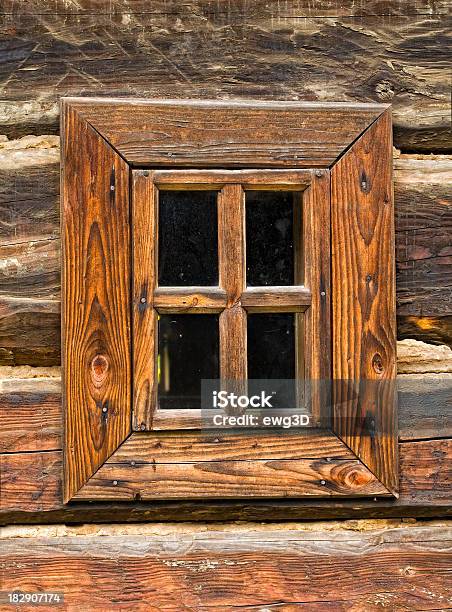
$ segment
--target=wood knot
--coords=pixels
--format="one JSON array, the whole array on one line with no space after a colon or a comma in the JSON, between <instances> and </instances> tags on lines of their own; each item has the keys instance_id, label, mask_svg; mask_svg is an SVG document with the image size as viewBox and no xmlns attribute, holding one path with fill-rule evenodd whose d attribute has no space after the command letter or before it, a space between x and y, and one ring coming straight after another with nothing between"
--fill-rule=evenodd
<instances>
[{"instance_id":1,"label":"wood knot","mask_svg":"<svg viewBox=\"0 0 452 612\"><path fill-rule=\"evenodd\" d=\"M385 368L384 368L382 356L378 353L376 353L373 357L372 362L372 366L375 372L380 375L384 372Z\"/></svg>"},{"instance_id":2,"label":"wood knot","mask_svg":"<svg viewBox=\"0 0 452 612\"><path fill-rule=\"evenodd\" d=\"M354 464L352 465L347 465L339 469L338 473L335 476L340 484L348 489L358 489L366 487L374 478L371 472L361 466L361 465Z\"/></svg>"},{"instance_id":3,"label":"wood knot","mask_svg":"<svg viewBox=\"0 0 452 612\"><path fill-rule=\"evenodd\" d=\"M97 354L93 359L91 363L91 376L93 383L95 387L100 387L105 381L109 368L109 364L108 360L106 356L101 354Z\"/></svg>"}]
</instances>

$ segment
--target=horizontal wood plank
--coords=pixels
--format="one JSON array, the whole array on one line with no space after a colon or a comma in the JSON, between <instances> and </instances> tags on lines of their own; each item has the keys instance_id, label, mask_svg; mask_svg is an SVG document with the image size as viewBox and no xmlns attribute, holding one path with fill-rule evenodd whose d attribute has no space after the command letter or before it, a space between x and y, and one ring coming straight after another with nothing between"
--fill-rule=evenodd
<instances>
[{"instance_id":1,"label":"horizontal wood plank","mask_svg":"<svg viewBox=\"0 0 452 612\"><path fill-rule=\"evenodd\" d=\"M62 486L62 478L63 464L61 451L35 452L0 454L0 513L14 509L28 511L40 512L58 509L63 507Z\"/></svg>"},{"instance_id":2,"label":"horizontal wood plank","mask_svg":"<svg viewBox=\"0 0 452 612\"><path fill-rule=\"evenodd\" d=\"M0 440L0 453L5 453L55 450L62 448L61 429L62 425L61 402L61 396L59 392L51 393L43 391L29 392L21 392L19 382L16 389L9 392L0 391L0 421L1 425Z\"/></svg>"},{"instance_id":3,"label":"horizontal wood plank","mask_svg":"<svg viewBox=\"0 0 452 612\"><path fill-rule=\"evenodd\" d=\"M60 347L60 337L61 305L59 299L37 299L22 297L0 297L0 364L5 365L17 366L30 364L34 366L52 366L61 362Z\"/></svg>"},{"instance_id":4,"label":"horizontal wood plank","mask_svg":"<svg viewBox=\"0 0 452 612\"><path fill-rule=\"evenodd\" d=\"M136 433L131 435L107 462L108 464L179 463L189 460L194 462L232 460L247 460L258 456L263 459L306 458L326 458L355 459L353 453L330 432L310 429L305 432L297 433L249 433L216 432L208 433L173 432L165 434L161 433L156 435L150 432L144 434Z\"/></svg>"},{"instance_id":5,"label":"horizontal wood plank","mask_svg":"<svg viewBox=\"0 0 452 612\"><path fill-rule=\"evenodd\" d=\"M303 286L283 287L275 287L247 287L241 297L241 305L249 312L302 312L311 305L312 299L312 295L310 290Z\"/></svg>"},{"instance_id":6,"label":"horizontal wood plank","mask_svg":"<svg viewBox=\"0 0 452 612\"><path fill-rule=\"evenodd\" d=\"M68 4L63 0L29 0L26 12L20 0L4 0L2 7L2 14L40 14L74 14L78 15L89 14L98 15L135 14L143 13L159 15L178 15L199 14L207 17L214 14L240 15L274 17L280 8L279 0L255 0L251 8L247 2L239 1L232 3L219 3L215 0L192 0L183 4L166 0L154 1L150 5L148 0L80 0ZM379 0L330 0L318 3L302 3L298 0L285 0L284 15L296 18L303 17L372 16L405 15L448 15L448 0L417 0L407 3L396 0L387 0L383 3Z\"/></svg>"},{"instance_id":7,"label":"horizontal wood plank","mask_svg":"<svg viewBox=\"0 0 452 612\"><path fill-rule=\"evenodd\" d=\"M364 465L357 460L287 459L251 460L222 460L176 463L154 462L134 465L109 463L104 464L96 473L74 496L74 500L118 500L197 499L250 498L269 497L292 498L311 496L325 497L331 495L358 496L389 495L388 491Z\"/></svg>"},{"instance_id":8,"label":"horizontal wood plank","mask_svg":"<svg viewBox=\"0 0 452 612\"><path fill-rule=\"evenodd\" d=\"M248 500L245 504L238 501L212 501L204 503L186 500L174 502L155 502L148 504L139 501L126 505L112 501L109 505L92 503L84 504L78 502L67 505L62 505L61 484L61 452L48 452L1 455L2 467L2 503L0 517L0 524L15 522L19 523L72 522L78 523L86 521L102 522L167 520L263 520L342 518L365 517L452 516L451 504L452 488L450 477L450 463L452 456L452 440L434 440L422 442L408 442L400 445L401 468L400 496L397 500L381 498L376 501L372 499L336 500Z\"/></svg>"},{"instance_id":9,"label":"horizontal wood plank","mask_svg":"<svg viewBox=\"0 0 452 612\"><path fill-rule=\"evenodd\" d=\"M228 101L214 100L121 99L75 98L67 97L65 102L75 110L111 143L114 148L133 166L209 167L298 168L323 167L332 164L353 141L388 108L385 104L355 104L290 102L286 101L264 102L253 100Z\"/></svg>"},{"instance_id":10,"label":"horizontal wood plank","mask_svg":"<svg viewBox=\"0 0 452 612\"><path fill-rule=\"evenodd\" d=\"M226 306L227 302L226 293L223 289L214 287L160 287L154 291L152 302L153 307L157 309L159 313L169 313L180 312L217 313L222 311Z\"/></svg>"},{"instance_id":11,"label":"horizontal wood plank","mask_svg":"<svg viewBox=\"0 0 452 612\"><path fill-rule=\"evenodd\" d=\"M362 101L392 103L395 107L395 145L411 150L450 150L449 117L449 88L442 69L448 62L447 45L442 42L447 35L447 24L437 4L416 16L411 3L378 3L386 18L354 16L356 9L341 9L342 16L334 18L303 19L299 1L292 7L273 2L264 9L251 3L241 3L238 12L231 3L212 3L205 14L184 4L176 8L165 3L165 10L132 16L82 14L56 14L34 15L23 12L3 19L1 78L4 84L0 109L0 126L2 133L20 135L40 131L57 132L58 99L64 95L101 95L160 97L286 99Z\"/></svg>"},{"instance_id":12,"label":"horizontal wood plank","mask_svg":"<svg viewBox=\"0 0 452 612\"><path fill-rule=\"evenodd\" d=\"M212 189L212 185L220 188L227 184L239 184L248 189L254 190L267 189L296 191L304 188L312 181L312 172L308 170L292 170L213 170L209 171L199 170L157 170L152 173L153 180L160 189L179 189L191 186L198 188Z\"/></svg>"},{"instance_id":13,"label":"horizontal wood plank","mask_svg":"<svg viewBox=\"0 0 452 612\"><path fill-rule=\"evenodd\" d=\"M310 527L306 524L278 525L232 525L198 528L187 525L128 526L96 528L90 527L91 535L84 527L35 530L22 529L17 537L6 529L1 549L0 561L4 570L4 590L64 592L66 609L102 610L118 608L125 611L166 610L278 610L296 611L301 608L325 612L355 609L376 612L384 606L391 610L445 610L451 603L447 580L451 562L450 545L452 538L449 524L438 521L412 525L376 520L371 527L363 521L351 524Z\"/></svg>"}]
</instances>

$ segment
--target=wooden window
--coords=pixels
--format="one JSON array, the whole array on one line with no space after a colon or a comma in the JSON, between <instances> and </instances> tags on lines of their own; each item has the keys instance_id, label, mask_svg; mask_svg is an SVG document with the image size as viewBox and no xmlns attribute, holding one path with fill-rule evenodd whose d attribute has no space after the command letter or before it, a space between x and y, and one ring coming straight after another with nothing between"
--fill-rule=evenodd
<instances>
[{"instance_id":1,"label":"wooden window","mask_svg":"<svg viewBox=\"0 0 452 612\"><path fill-rule=\"evenodd\" d=\"M65 426L64 500L136 500L268 497L396 496L398 479L395 398L395 322L393 208L391 168L392 143L390 111L386 105L115 100L67 98L62 101L63 167L62 225L63 230L63 346ZM294 402L310 411L312 427L288 432L241 432L205 430L200 409L200 380L208 378L237 381L255 378L294 378Z\"/></svg>"}]
</instances>

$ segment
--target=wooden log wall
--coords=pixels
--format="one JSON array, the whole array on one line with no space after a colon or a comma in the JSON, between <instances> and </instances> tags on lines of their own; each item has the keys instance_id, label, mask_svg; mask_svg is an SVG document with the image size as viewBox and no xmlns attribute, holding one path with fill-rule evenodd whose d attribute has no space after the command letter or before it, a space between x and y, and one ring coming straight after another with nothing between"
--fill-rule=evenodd
<instances>
[{"instance_id":1,"label":"wooden log wall","mask_svg":"<svg viewBox=\"0 0 452 612\"><path fill-rule=\"evenodd\" d=\"M0 524L4 524L1 549L4 588L65 590L68 609L236 609L378 610L448 609L445 575L451 561L445 524L432 519L450 515L452 492L450 468L452 441L450 413L452 388L452 148L447 34L450 23L449 0L314 0L308 3L301 0L190 0L186 2L130 0L3 0L0 6ZM60 267L58 99L63 95L223 98L389 102L393 105L397 267L397 297L401 495L398 500L320 501L233 503L84 504L64 506L61 499ZM212 520L274 521L367 518L363 521L328 524L224 525L207 526ZM150 527L149 521L197 521L197 526ZM126 526L65 527L58 524L127 522ZM387 522L383 517L401 517L406 522Z\"/></svg>"}]
</instances>

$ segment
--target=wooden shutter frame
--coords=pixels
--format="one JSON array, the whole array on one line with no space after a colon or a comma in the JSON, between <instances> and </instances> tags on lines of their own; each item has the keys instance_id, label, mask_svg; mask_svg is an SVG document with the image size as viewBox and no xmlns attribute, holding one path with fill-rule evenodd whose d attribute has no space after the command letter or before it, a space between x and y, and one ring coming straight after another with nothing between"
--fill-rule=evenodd
<instances>
[{"instance_id":1,"label":"wooden shutter frame","mask_svg":"<svg viewBox=\"0 0 452 612\"><path fill-rule=\"evenodd\" d=\"M190 442L192 463L183 463L188 479L208 469L204 458L234 463L232 467L271 481L273 472L292 470L296 474L290 496L397 496L398 476L395 394L396 359L395 326L394 221L392 185L392 130L390 109L387 105L334 103L185 101L63 98L61 105L62 162L63 308L62 341L63 350L64 458L64 500L108 499L113 500L172 498L165 493L165 478L174 479L174 465L181 460L183 444ZM250 459L243 441L222 435L222 443L188 433L166 435L164 449L159 453L155 432L132 433L132 316L136 316L138 295L131 293L131 168L188 168L192 167L315 169L331 173L331 270L333 405L333 432L312 432L285 438L300 458L289 464L277 441L267 449L263 464ZM211 481L217 497L242 497L240 490ZM156 456L162 458L163 485L149 481ZM272 495L287 496L287 488L275 482ZM222 127L216 141L211 142L217 126ZM144 346L142 351L155 351L155 346Z\"/></svg>"}]
</instances>

